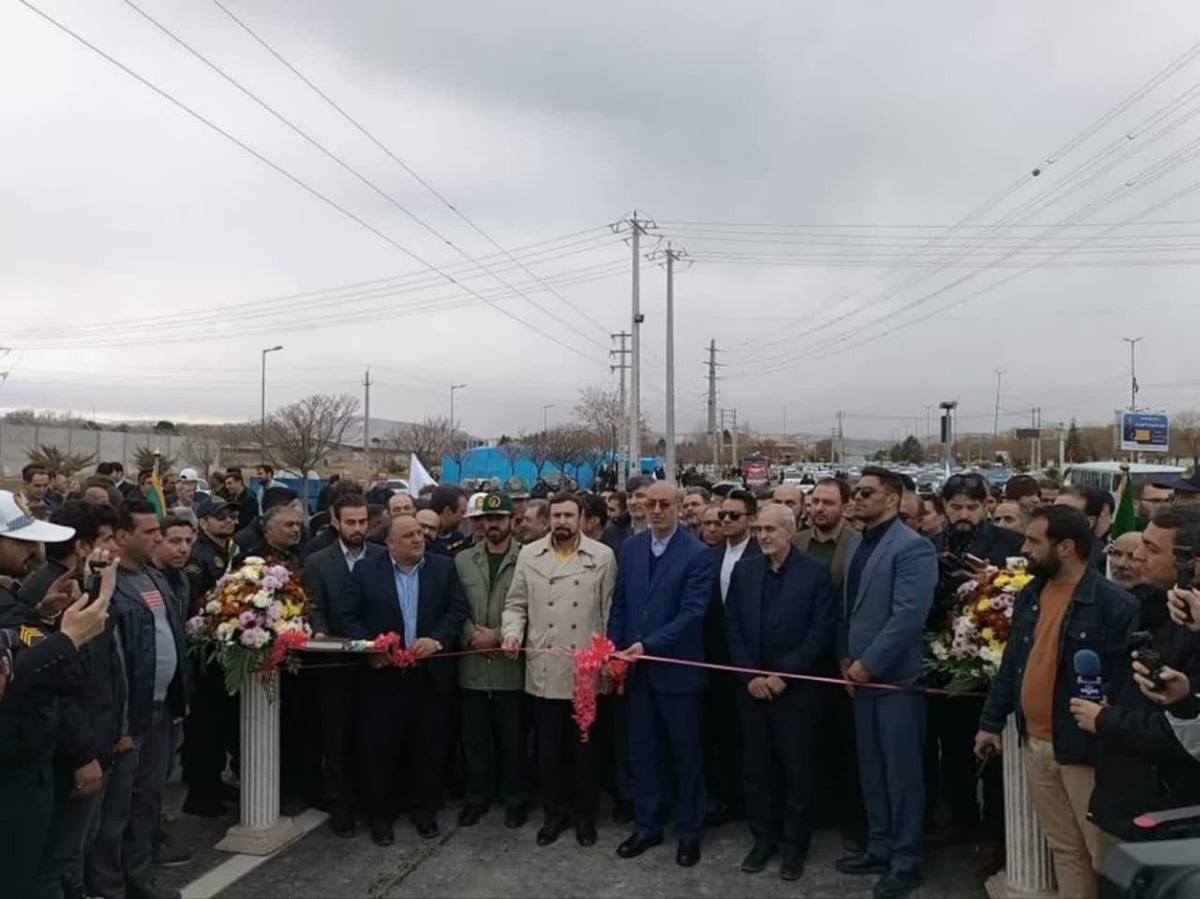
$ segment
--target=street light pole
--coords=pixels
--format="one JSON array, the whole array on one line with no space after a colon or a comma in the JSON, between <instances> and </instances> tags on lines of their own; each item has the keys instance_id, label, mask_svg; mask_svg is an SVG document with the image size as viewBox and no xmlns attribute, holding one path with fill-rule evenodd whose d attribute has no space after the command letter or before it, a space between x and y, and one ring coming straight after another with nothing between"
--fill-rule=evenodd
<instances>
[{"instance_id":1,"label":"street light pole","mask_svg":"<svg viewBox=\"0 0 1200 899\"><path fill-rule=\"evenodd\" d=\"M996 369L995 372L997 378L996 387L995 409L994 414L993 441L998 438L998 424L1000 411L1001 391L1001 379L1006 370Z\"/></svg>"},{"instance_id":2,"label":"street light pole","mask_svg":"<svg viewBox=\"0 0 1200 899\"><path fill-rule=\"evenodd\" d=\"M266 362L268 354L283 350L282 344L261 350L261 396L260 419L260 454L265 456L266 442Z\"/></svg>"},{"instance_id":3,"label":"street light pole","mask_svg":"<svg viewBox=\"0 0 1200 899\"><path fill-rule=\"evenodd\" d=\"M543 404L543 434L548 433L548 418L547 413L549 409L554 408L554 404Z\"/></svg>"},{"instance_id":4,"label":"street light pole","mask_svg":"<svg viewBox=\"0 0 1200 899\"><path fill-rule=\"evenodd\" d=\"M1129 408L1131 412L1136 411L1136 396L1139 389L1136 377L1136 346L1143 338L1140 337L1136 338L1123 338L1124 341L1128 343L1130 348L1131 368L1131 381L1130 385L1131 393L1131 400Z\"/></svg>"},{"instance_id":5,"label":"street light pole","mask_svg":"<svg viewBox=\"0 0 1200 899\"><path fill-rule=\"evenodd\" d=\"M463 389L468 385L462 384L455 384L450 386L450 436L453 441L456 429L454 408L455 396L455 390Z\"/></svg>"}]
</instances>

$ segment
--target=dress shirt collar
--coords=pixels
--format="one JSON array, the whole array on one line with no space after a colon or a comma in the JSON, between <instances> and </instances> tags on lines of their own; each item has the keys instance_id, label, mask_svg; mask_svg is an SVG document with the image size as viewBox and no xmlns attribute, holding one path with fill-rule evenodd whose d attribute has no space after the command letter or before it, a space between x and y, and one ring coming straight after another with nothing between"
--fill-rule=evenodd
<instances>
[{"instance_id":1,"label":"dress shirt collar","mask_svg":"<svg viewBox=\"0 0 1200 899\"><path fill-rule=\"evenodd\" d=\"M423 567L427 558L423 555L419 561L410 570L406 570L393 556L391 559L394 572L408 576L418 573Z\"/></svg>"},{"instance_id":2,"label":"dress shirt collar","mask_svg":"<svg viewBox=\"0 0 1200 899\"><path fill-rule=\"evenodd\" d=\"M349 568L353 568L358 561L361 561L365 554L366 548L365 541L356 554L343 542L339 538L338 542L343 556Z\"/></svg>"},{"instance_id":3,"label":"dress shirt collar","mask_svg":"<svg viewBox=\"0 0 1200 899\"><path fill-rule=\"evenodd\" d=\"M664 538L660 539L651 529L651 546L652 552L656 555L661 555L665 552L678 530L678 525Z\"/></svg>"},{"instance_id":4,"label":"dress shirt collar","mask_svg":"<svg viewBox=\"0 0 1200 899\"><path fill-rule=\"evenodd\" d=\"M740 557L745 551L751 538L752 537L748 534L739 544L730 544L726 543L726 554Z\"/></svg>"}]
</instances>

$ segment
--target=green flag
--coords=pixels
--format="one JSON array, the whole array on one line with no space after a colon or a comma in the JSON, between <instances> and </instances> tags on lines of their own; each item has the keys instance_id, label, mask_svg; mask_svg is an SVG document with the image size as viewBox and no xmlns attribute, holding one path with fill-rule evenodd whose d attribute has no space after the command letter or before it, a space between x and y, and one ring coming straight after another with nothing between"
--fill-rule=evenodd
<instances>
[{"instance_id":1,"label":"green flag","mask_svg":"<svg viewBox=\"0 0 1200 899\"><path fill-rule=\"evenodd\" d=\"M1123 534L1137 530L1137 524L1134 497L1134 491L1129 470L1126 469L1120 488L1117 507L1111 531L1111 538L1115 540Z\"/></svg>"}]
</instances>

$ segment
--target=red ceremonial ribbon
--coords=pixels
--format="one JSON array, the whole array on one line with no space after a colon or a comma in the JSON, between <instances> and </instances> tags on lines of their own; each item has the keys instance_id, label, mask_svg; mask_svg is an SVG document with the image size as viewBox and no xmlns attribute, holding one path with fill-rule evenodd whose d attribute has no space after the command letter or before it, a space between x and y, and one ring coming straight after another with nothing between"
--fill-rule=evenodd
<instances>
[{"instance_id":1,"label":"red ceremonial ribbon","mask_svg":"<svg viewBox=\"0 0 1200 899\"><path fill-rule=\"evenodd\" d=\"M598 689L601 676L612 677L618 692L622 694L632 661L672 664L757 677L777 677L784 680L804 681L858 689L875 689L955 697L986 698L986 693L952 691L948 689L873 682L861 683L842 678L771 671L645 654L629 657L618 651L610 639L603 635L594 635L590 646L577 650L557 648L521 648L521 652L528 654L548 654L573 657L575 677L573 700L573 716L581 731L581 740L586 742L596 719ZM384 653L389 666L405 668L413 666L420 660L409 650L404 648L402 639L393 631L376 638L372 651ZM437 654L439 658L499 653L497 649L468 649ZM276 652L280 651L277 639Z\"/></svg>"}]
</instances>

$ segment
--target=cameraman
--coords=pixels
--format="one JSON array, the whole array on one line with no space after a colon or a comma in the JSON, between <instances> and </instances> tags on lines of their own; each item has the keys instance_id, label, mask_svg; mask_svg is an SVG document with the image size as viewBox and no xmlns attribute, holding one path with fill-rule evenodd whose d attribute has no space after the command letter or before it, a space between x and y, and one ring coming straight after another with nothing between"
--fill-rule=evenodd
<instances>
[{"instance_id":1,"label":"cameraman","mask_svg":"<svg viewBox=\"0 0 1200 899\"><path fill-rule=\"evenodd\" d=\"M65 575L49 588L38 610L43 612L53 606L62 611L58 633L47 633L50 627L18 599L19 579L32 574L42 562L42 540L59 541L74 537L71 529L37 521L20 507L11 492L0 490L0 575L7 579L0 587L0 702L0 871L6 896L35 896L35 881L49 830L54 801L54 783L51 764L54 753L59 697L71 695L80 688L81 675L78 648L104 631L113 582L110 576L96 601L88 605L77 584Z\"/></svg>"},{"instance_id":2,"label":"cameraman","mask_svg":"<svg viewBox=\"0 0 1200 899\"><path fill-rule=\"evenodd\" d=\"M1147 811L1165 810L1200 803L1200 769L1187 757L1153 700L1144 696L1130 666L1115 671L1106 706L1076 698L1070 701L1071 712L1081 729L1097 736L1096 784L1089 806L1089 818L1101 829L1125 842L1147 838L1132 821ZM1149 640L1132 654L1143 663L1154 657L1193 682L1200 673L1200 638L1172 621L1168 609L1168 592L1177 581L1176 549L1200 544L1200 506L1173 506L1159 510L1143 533L1143 543L1138 555L1143 583L1135 592L1140 601L1140 627ZM1141 665L1148 675L1152 673L1146 664Z\"/></svg>"}]
</instances>

